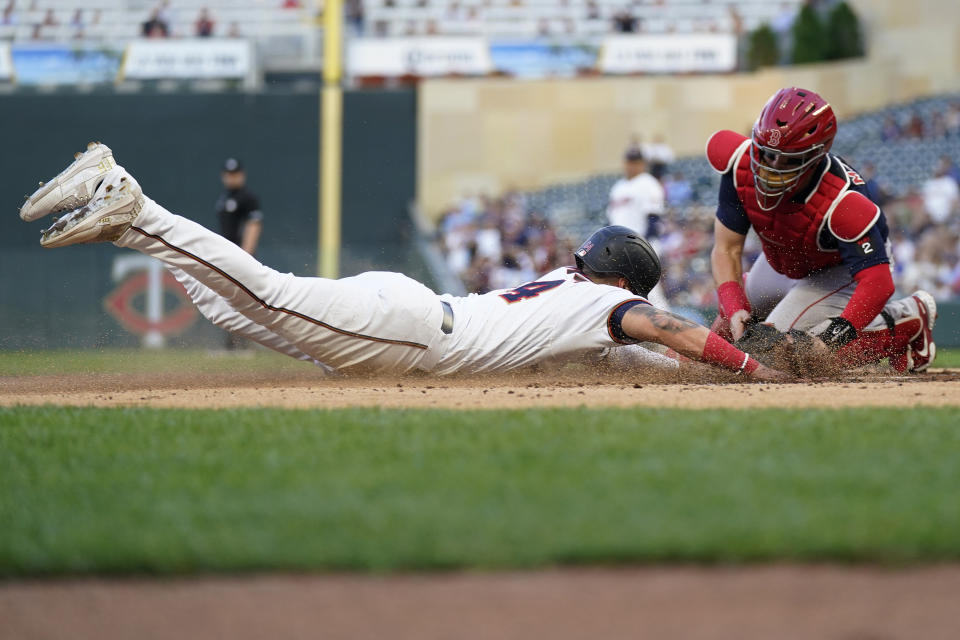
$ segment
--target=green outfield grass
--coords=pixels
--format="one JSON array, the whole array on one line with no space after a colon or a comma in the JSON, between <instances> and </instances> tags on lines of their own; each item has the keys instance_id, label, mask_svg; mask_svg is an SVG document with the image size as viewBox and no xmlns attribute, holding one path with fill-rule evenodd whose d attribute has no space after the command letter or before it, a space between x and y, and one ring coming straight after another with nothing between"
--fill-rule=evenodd
<instances>
[{"instance_id":1,"label":"green outfield grass","mask_svg":"<svg viewBox=\"0 0 960 640\"><path fill-rule=\"evenodd\" d=\"M47 408L0 408L0 576L23 576L85 573L168 573L264 570L394 570L529 567L563 564L766 561L771 559L898 562L960 560L960 409L750 411L552 410L504 411L202 411Z\"/></svg>"},{"instance_id":2,"label":"green outfield grass","mask_svg":"<svg viewBox=\"0 0 960 640\"><path fill-rule=\"evenodd\" d=\"M953 368L960 368L960 349L941 349L937 351L937 356L933 367Z\"/></svg>"}]
</instances>

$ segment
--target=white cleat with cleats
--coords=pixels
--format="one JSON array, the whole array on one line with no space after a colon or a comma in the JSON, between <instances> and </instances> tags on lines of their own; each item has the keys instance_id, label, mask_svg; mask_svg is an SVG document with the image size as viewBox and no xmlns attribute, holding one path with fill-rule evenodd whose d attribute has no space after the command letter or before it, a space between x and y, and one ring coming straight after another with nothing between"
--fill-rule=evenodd
<instances>
[{"instance_id":1,"label":"white cleat with cleats","mask_svg":"<svg viewBox=\"0 0 960 640\"><path fill-rule=\"evenodd\" d=\"M97 142L90 142L84 152L75 154L75 160L65 169L56 176L40 186L33 194L27 197L19 212L23 221L33 221L52 213L73 210L86 205L91 199L106 174L117 165L112 152L107 146Z\"/></svg>"},{"instance_id":2,"label":"white cleat with cleats","mask_svg":"<svg viewBox=\"0 0 960 640\"><path fill-rule=\"evenodd\" d=\"M116 167L102 176L102 182L86 205L65 214L47 229L42 232L41 245L46 248L55 248L76 244L115 241L128 229L139 214L144 202L142 191L138 183L121 167Z\"/></svg>"}]
</instances>

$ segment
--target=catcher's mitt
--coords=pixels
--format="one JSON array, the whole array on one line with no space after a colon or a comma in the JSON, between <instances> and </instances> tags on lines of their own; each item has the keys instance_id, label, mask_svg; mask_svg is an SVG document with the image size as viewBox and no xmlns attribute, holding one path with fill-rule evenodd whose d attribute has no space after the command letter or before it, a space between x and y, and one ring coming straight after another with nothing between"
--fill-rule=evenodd
<instances>
[{"instance_id":1,"label":"catcher's mitt","mask_svg":"<svg viewBox=\"0 0 960 640\"><path fill-rule=\"evenodd\" d=\"M742 337L733 343L737 348L747 353L766 366L788 372L800 377L820 376L829 372L834 367L832 354L822 341L806 332L794 329L786 332L781 332L771 325L756 322L748 325Z\"/></svg>"}]
</instances>

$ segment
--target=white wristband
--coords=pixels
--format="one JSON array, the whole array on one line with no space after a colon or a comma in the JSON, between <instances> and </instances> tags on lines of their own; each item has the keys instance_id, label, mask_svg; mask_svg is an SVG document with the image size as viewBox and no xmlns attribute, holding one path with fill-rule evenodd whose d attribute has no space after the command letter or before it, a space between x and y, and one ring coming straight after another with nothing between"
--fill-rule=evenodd
<instances>
[{"instance_id":1,"label":"white wristband","mask_svg":"<svg viewBox=\"0 0 960 640\"><path fill-rule=\"evenodd\" d=\"M748 362L750 357L749 353L745 353L745 356L743 361L740 367L737 372L737 376L743 373L746 366Z\"/></svg>"}]
</instances>

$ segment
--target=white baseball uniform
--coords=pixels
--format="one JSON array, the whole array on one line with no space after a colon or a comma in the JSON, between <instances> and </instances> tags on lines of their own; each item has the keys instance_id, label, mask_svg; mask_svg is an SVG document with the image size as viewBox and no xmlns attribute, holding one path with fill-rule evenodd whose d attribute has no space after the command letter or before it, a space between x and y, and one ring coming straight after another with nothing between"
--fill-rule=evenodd
<instances>
[{"instance_id":1,"label":"white baseball uniform","mask_svg":"<svg viewBox=\"0 0 960 640\"><path fill-rule=\"evenodd\" d=\"M619 332L619 319L630 306L649 303L626 290L592 282L572 268L557 269L535 282L513 289L463 297L439 295L401 273L371 272L337 280L282 274L262 264L233 243L190 220L171 213L147 197L135 222L114 244L137 250L168 263L205 315L215 323L290 356L319 363L343 372L403 372L419 370L441 374L502 371L542 362L586 358L595 361L610 356L610 348L618 346L616 362L638 367L676 368L677 362L636 345L629 345Z\"/></svg>"},{"instance_id":2,"label":"white baseball uniform","mask_svg":"<svg viewBox=\"0 0 960 640\"><path fill-rule=\"evenodd\" d=\"M643 172L630 179L620 178L611 189L607 211L607 216L610 224L622 226L633 229L646 239L649 229L649 216L663 214L665 206L665 190L659 181L648 173ZM659 308L670 309L662 286L659 282L649 294L650 301ZM651 245L658 254L660 250L657 240L651 240Z\"/></svg>"},{"instance_id":3,"label":"white baseball uniform","mask_svg":"<svg viewBox=\"0 0 960 640\"><path fill-rule=\"evenodd\" d=\"M648 173L643 172L630 179L624 178L619 179L611 189L607 211L607 216L610 224L624 226L634 230L645 238L648 231L649 215L655 214L659 215L664 212L665 192L659 181Z\"/></svg>"}]
</instances>

